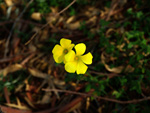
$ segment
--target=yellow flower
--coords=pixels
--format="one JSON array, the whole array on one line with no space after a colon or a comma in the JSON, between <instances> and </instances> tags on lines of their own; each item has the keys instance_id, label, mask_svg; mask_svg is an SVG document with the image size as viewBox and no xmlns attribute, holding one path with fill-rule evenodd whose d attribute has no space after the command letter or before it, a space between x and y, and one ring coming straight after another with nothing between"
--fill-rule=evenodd
<instances>
[{"instance_id":1,"label":"yellow flower","mask_svg":"<svg viewBox=\"0 0 150 113\"><path fill-rule=\"evenodd\" d=\"M86 47L84 43L80 43L75 46L76 53L72 50L66 55L65 56L66 63L65 66L65 70L70 73L74 73L76 72L78 74L85 74L85 71L86 73L88 67L84 64L92 64L92 61L93 57L91 53L90 52L84 55L83 54L85 53Z\"/></svg>"},{"instance_id":2,"label":"yellow flower","mask_svg":"<svg viewBox=\"0 0 150 113\"><path fill-rule=\"evenodd\" d=\"M74 46L74 44L71 44L71 40L63 38L60 40L60 45L57 44L57 46L56 44L52 51L54 59L57 63L61 63L64 62L65 63L66 62L64 58L64 56L68 54L72 49Z\"/></svg>"}]
</instances>

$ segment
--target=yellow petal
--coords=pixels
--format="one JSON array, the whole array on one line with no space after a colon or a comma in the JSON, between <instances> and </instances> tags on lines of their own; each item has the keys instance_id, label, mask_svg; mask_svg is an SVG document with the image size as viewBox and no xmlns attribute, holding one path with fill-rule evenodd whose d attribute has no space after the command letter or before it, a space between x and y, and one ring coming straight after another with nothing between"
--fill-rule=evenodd
<instances>
[{"instance_id":1,"label":"yellow petal","mask_svg":"<svg viewBox=\"0 0 150 113\"><path fill-rule=\"evenodd\" d=\"M80 43L75 46L76 53L77 55L81 55L85 53L86 47L84 43Z\"/></svg>"},{"instance_id":2,"label":"yellow petal","mask_svg":"<svg viewBox=\"0 0 150 113\"><path fill-rule=\"evenodd\" d=\"M72 50L72 48L76 45L72 44L68 47L68 50Z\"/></svg>"},{"instance_id":3,"label":"yellow petal","mask_svg":"<svg viewBox=\"0 0 150 113\"><path fill-rule=\"evenodd\" d=\"M63 38L60 40L60 44L63 48L67 48L70 47L71 43L71 40Z\"/></svg>"},{"instance_id":4,"label":"yellow petal","mask_svg":"<svg viewBox=\"0 0 150 113\"><path fill-rule=\"evenodd\" d=\"M63 54L63 50L64 50L61 46L57 44L57 46L56 44L52 51L53 54L56 54L59 55L57 54L62 55Z\"/></svg>"},{"instance_id":5,"label":"yellow petal","mask_svg":"<svg viewBox=\"0 0 150 113\"><path fill-rule=\"evenodd\" d=\"M81 61L79 61L77 65L77 72L76 70L77 74L85 74L86 70L87 72L88 67Z\"/></svg>"},{"instance_id":6,"label":"yellow petal","mask_svg":"<svg viewBox=\"0 0 150 113\"><path fill-rule=\"evenodd\" d=\"M93 57L91 53L90 52L86 54L82 56L81 55L81 60L86 64L92 64L92 61Z\"/></svg>"},{"instance_id":7,"label":"yellow petal","mask_svg":"<svg viewBox=\"0 0 150 113\"><path fill-rule=\"evenodd\" d=\"M54 54L53 56L56 63L62 63L64 59L64 57L65 56L61 55Z\"/></svg>"},{"instance_id":8,"label":"yellow petal","mask_svg":"<svg viewBox=\"0 0 150 113\"><path fill-rule=\"evenodd\" d=\"M65 56L65 61L67 62L74 61L75 56L75 52L72 50L70 50Z\"/></svg>"},{"instance_id":9,"label":"yellow petal","mask_svg":"<svg viewBox=\"0 0 150 113\"><path fill-rule=\"evenodd\" d=\"M70 73L75 73L75 72L77 68L77 62L67 62L65 65L65 70Z\"/></svg>"}]
</instances>

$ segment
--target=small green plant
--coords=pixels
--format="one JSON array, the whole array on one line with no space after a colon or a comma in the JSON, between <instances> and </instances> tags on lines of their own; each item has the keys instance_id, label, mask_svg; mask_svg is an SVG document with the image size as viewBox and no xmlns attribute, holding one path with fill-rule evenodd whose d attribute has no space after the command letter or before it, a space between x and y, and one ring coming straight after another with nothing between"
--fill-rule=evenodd
<instances>
[{"instance_id":1,"label":"small green plant","mask_svg":"<svg viewBox=\"0 0 150 113\"><path fill-rule=\"evenodd\" d=\"M31 6L30 11L31 15L33 12L39 12L43 14L44 13L49 13L50 11L50 6L49 8L50 4L50 3L46 1L48 0L36 0L31 4L30 8Z\"/></svg>"},{"instance_id":2,"label":"small green plant","mask_svg":"<svg viewBox=\"0 0 150 113\"><path fill-rule=\"evenodd\" d=\"M4 90L3 92L4 88L5 87L7 87L8 91L12 93L10 94L13 94L15 89L18 85L22 84L24 79L25 79L26 76L23 76L27 73L23 70L16 72L12 74L8 74L5 78L3 75L0 75L0 92L2 92L0 95L0 99L1 100L0 103L3 102L5 102L5 100L6 99L2 98L1 97L3 97L4 93L3 94ZM11 98L14 98L12 95Z\"/></svg>"}]
</instances>

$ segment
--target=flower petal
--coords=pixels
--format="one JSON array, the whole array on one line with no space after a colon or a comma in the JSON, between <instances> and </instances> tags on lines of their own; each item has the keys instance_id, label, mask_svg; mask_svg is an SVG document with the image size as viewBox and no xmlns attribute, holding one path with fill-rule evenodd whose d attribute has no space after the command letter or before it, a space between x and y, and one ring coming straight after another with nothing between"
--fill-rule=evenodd
<instances>
[{"instance_id":1,"label":"flower petal","mask_svg":"<svg viewBox=\"0 0 150 113\"><path fill-rule=\"evenodd\" d=\"M69 48L69 47L71 44L71 40L63 38L60 40L60 45L64 48Z\"/></svg>"},{"instance_id":2,"label":"flower petal","mask_svg":"<svg viewBox=\"0 0 150 113\"><path fill-rule=\"evenodd\" d=\"M86 47L84 43L80 43L75 46L76 53L77 55L81 55L85 53Z\"/></svg>"},{"instance_id":3,"label":"flower petal","mask_svg":"<svg viewBox=\"0 0 150 113\"><path fill-rule=\"evenodd\" d=\"M75 73L75 72L77 68L77 62L67 62L65 65L65 70L70 73Z\"/></svg>"},{"instance_id":4,"label":"flower petal","mask_svg":"<svg viewBox=\"0 0 150 113\"><path fill-rule=\"evenodd\" d=\"M62 55L63 54L63 50L64 50L61 46L57 44L57 46L56 44L52 51L53 54Z\"/></svg>"},{"instance_id":5,"label":"flower petal","mask_svg":"<svg viewBox=\"0 0 150 113\"><path fill-rule=\"evenodd\" d=\"M65 61L67 62L74 61L75 56L75 52L72 50L70 50L65 56Z\"/></svg>"},{"instance_id":6,"label":"flower petal","mask_svg":"<svg viewBox=\"0 0 150 113\"><path fill-rule=\"evenodd\" d=\"M72 48L76 45L72 44L68 47L68 50L72 50Z\"/></svg>"},{"instance_id":7,"label":"flower petal","mask_svg":"<svg viewBox=\"0 0 150 113\"><path fill-rule=\"evenodd\" d=\"M90 52L80 57L82 61L86 64L92 64L92 61L93 57L91 53Z\"/></svg>"},{"instance_id":8,"label":"flower petal","mask_svg":"<svg viewBox=\"0 0 150 113\"><path fill-rule=\"evenodd\" d=\"M64 57L65 56L61 55L54 54L53 56L56 63L62 63L64 59Z\"/></svg>"},{"instance_id":9,"label":"flower petal","mask_svg":"<svg viewBox=\"0 0 150 113\"><path fill-rule=\"evenodd\" d=\"M87 72L88 67L81 61L79 61L77 67L77 72L76 70L77 74L85 74L86 70Z\"/></svg>"}]
</instances>

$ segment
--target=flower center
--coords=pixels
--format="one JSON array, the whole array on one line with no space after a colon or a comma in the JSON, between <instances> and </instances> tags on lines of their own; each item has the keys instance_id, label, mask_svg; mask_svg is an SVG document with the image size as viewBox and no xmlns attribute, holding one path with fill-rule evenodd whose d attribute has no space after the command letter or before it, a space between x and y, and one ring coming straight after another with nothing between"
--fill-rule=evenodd
<instances>
[{"instance_id":1,"label":"flower center","mask_svg":"<svg viewBox=\"0 0 150 113\"><path fill-rule=\"evenodd\" d=\"M75 56L75 60L78 61L79 59L79 57L77 56Z\"/></svg>"},{"instance_id":2,"label":"flower center","mask_svg":"<svg viewBox=\"0 0 150 113\"><path fill-rule=\"evenodd\" d=\"M66 49L64 49L63 53L66 54L68 53L68 50Z\"/></svg>"}]
</instances>

